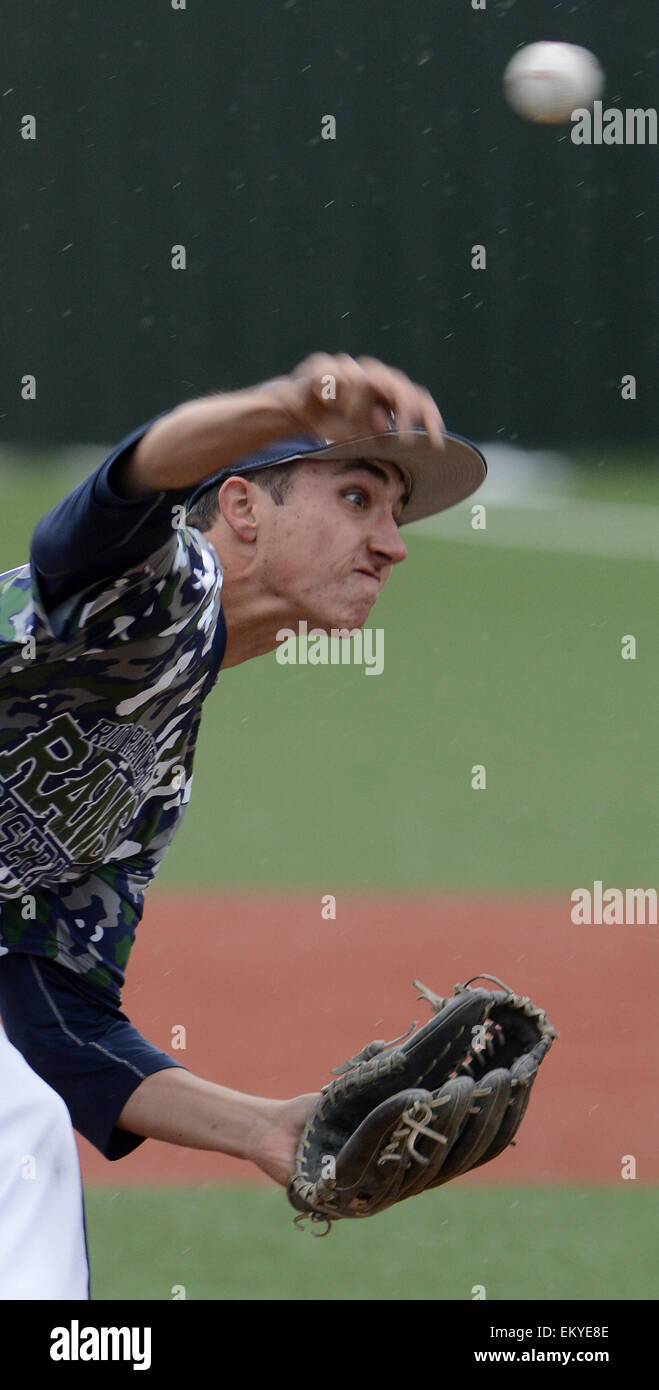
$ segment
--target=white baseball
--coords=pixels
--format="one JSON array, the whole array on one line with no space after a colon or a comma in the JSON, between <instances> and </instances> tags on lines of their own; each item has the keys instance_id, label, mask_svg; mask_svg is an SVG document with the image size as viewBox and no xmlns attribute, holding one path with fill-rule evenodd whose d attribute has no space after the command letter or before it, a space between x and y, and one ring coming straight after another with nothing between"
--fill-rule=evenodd
<instances>
[{"instance_id":1,"label":"white baseball","mask_svg":"<svg viewBox=\"0 0 659 1390\"><path fill-rule=\"evenodd\" d=\"M573 110L580 107L590 107L604 89L604 72L596 57L588 49L567 43L542 41L528 45L518 50L506 67L503 80L504 94L509 104L517 114L536 122L551 124L568 123Z\"/></svg>"}]
</instances>

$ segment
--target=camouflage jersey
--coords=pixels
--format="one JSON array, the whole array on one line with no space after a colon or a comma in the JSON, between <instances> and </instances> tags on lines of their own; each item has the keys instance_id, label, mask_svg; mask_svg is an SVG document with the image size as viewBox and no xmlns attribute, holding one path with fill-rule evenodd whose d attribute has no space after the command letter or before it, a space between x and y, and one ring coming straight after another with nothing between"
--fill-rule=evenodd
<instances>
[{"instance_id":1,"label":"camouflage jersey","mask_svg":"<svg viewBox=\"0 0 659 1390\"><path fill-rule=\"evenodd\" d=\"M221 603L222 571L213 547L198 530L186 527L182 493L157 493L145 499L124 499L115 489L116 468L149 425L128 436L103 465L40 522L33 537L29 563L0 576L0 950L34 954L60 962L118 999L144 896L183 817L191 792L193 759L203 700L217 680L227 638Z\"/></svg>"}]
</instances>

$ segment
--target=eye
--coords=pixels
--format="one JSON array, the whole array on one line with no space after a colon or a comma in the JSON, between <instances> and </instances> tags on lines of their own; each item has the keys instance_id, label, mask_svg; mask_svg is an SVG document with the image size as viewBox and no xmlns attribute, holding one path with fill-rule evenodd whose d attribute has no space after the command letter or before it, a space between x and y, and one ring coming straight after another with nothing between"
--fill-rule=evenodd
<instances>
[{"instance_id":1,"label":"eye","mask_svg":"<svg viewBox=\"0 0 659 1390\"><path fill-rule=\"evenodd\" d=\"M345 498L350 499L356 498L358 500L358 504L362 507L368 504L368 494L362 489L358 487L352 487L345 490L342 494Z\"/></svg>"}]
</instances>

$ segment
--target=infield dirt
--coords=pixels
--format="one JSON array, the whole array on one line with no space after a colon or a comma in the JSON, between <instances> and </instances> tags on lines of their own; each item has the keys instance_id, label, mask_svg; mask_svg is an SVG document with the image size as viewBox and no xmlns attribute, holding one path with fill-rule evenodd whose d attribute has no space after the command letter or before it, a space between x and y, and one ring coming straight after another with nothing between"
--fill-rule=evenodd
<instances>
[{"instance_id":1,"label":"infield dirt","mask_svg":"<svg viewBox=\"0 0 659 1390\"><path fill-rule=\"evenodd\" d=\"M481 970L491 972L544 1008L561 1035L542 1067L518 1141L494 1162L461 1181L471 1183L618 1183L626 1157L633 1156L640 1183L659 1179L659 1126L654 1104L658 1080L655 1011L658 927L645 925L576 927L570 919L570 894L543 897L418 894L339 895L334 921L322 918L321 894L159 892L151 893L129 966L122 1007L147 1037L197 1074L247 1092L283 1097L317 1089L330 1079L331 1070L373 1038L393 1038L430 1014L411 984L416 977L443 995ZM119 1164L110 1164L81 1140L83 1175L91 1183L122 1184L260 1181L259 1171L238 1160L149 1141Z\"/></svg>"}]
</instances>

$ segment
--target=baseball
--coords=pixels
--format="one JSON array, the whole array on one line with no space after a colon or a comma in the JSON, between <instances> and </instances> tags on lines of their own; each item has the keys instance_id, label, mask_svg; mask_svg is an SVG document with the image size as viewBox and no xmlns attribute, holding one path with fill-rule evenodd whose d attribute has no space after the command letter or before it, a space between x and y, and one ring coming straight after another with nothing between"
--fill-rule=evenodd
<instances>
[{"instance_id":1,"label":"baseball","mask_svg":"<svg viewBox=\"0 0 659 1390\"><path fill-rule=\"evenodd\" d=\"M509 104L518 115L539 123L558 124L569 122L573 110L579 107L589 107L601 94L604 84L604 73L596 57L588 49L567 43L542 41L525 46L515 54L506 67L503 80L504 94Z\"/></svg>"}]
</instances>

